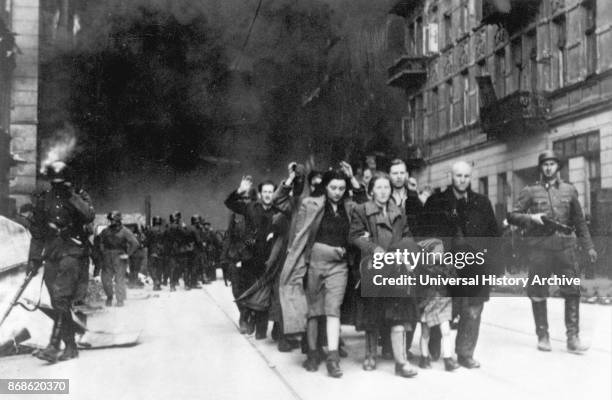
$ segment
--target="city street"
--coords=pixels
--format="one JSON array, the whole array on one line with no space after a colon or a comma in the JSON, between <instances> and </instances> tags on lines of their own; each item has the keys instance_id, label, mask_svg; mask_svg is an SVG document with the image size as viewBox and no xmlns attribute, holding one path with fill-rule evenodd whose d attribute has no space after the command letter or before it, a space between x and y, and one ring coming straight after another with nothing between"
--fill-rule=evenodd
<instances>
[{"instance_id":1,"label":"city street","mask_svg":"<svg viewBox=\"0 0 612 400\"><path fill-rule=\"evenodd\" d=\"M379 361L377 371L367 372L361 370L363 335L345 326L342 331L350 356L340 362L345 374L338 380L327 377L324 364L317 373L308 373L300 365L305 357L298 350L288 353L279 353L270 338L260 341L239 334L236 327L237 313L229 289L219 280L201 290L149 292L150 288L129 291L126 307L106 309L90 319L89 328L121 331L141 329L140 343L135 347L81 351L78 359L49 366L28 355L0 358L0 378L70 378L70 395L57 395L62 399L194 399L198 398L215 399L371 399L382 395L403 395L416 399L578 399L610 399L612 394L610 377L612 373L612 308L599 305L581 305L581 337L592 346L588 354L577 356L565 352L562 300L554 299L548 302L553 352L543 353L536 350L529 302L524 298L495 298L486 303L476 357L483 365L479 370L460 369L452 373L445 372L440 362L433 363L433 370L421 370L415 379L402 379L393 375L393 361ZM11 318L19 318L32 331L33 341L45 344L49 323L37 313L24 316L20 309ZM23 399L40 397L23 395Z\"/></svg>"}]
</instances>

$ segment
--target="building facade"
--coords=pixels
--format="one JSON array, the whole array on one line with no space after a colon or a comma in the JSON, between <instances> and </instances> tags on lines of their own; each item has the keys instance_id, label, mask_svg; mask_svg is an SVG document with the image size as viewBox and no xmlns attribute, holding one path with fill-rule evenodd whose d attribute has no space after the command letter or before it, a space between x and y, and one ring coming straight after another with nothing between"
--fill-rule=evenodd
<instances>
[{"instance_id":1,"label":"building facade","mask_svg":"<svg viewBox=\"0 0 612 400\"><path fill-rule=\"evenodd\" d=\"M24 202L36 185L38 111L38 82L39 16L40 0L1 0L0 5L0 16L2 20L0 74L0 133L2 137L0 149L0 168L2 175L0 182L0 214L11 214L19 204Z\"/></svg>"},{"instance_id":2,"label":"building facade","mask_svg":"<svg viewBox=\"0 0 612 400\"><path fill-rule=\"evenodd\" d=\"M403 52L390 67L388 84L403 89L408 97L407 114L403 121L402 139L417 148L422 155L424 166L413 171L420 181L441 190L450 183L449 166L460 158L474 164L472 188L490 197L499 219L504 217L522 188L538 179L537 155L545 149L555 148L565 160L562 176L576 186L586 213L591 216L595 230L607 232L612 223L612 79L612 2L604 0L405 0L396 2L391 10L396 32L400 26L402 34L395 39L403 46Z\"/></svg>"}]
</instances>

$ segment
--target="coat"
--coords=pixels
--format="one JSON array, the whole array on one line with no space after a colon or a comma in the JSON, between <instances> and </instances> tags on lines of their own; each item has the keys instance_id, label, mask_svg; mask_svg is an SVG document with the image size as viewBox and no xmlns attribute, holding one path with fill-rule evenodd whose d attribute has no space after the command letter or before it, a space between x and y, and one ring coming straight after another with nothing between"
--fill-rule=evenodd
<instances>
[{"instance_id":1,"label":"coat","mask_svg":"<svg viewBox=\"0 0 612 400\"><path fill-rule=\"evenodd\" d=\"M304 332L306 327L308 308L303 283L307 270L314 241L323 216L326 198L325 196L307 197L301 201L295 221L295 234L288 248L287 255L279 279L279 293L282 312L284 333L288 334ZM349 219L354 203L347 201L345 206Z\"/></svg>"},{"instance_id":2,"label":"coat","mask_svg":"<svg viewBox=\"0 0 612 400\"><path fill-rule=\"evenodd\" d=\"M381 247L385 250L403 246L404 239L412 237L406 214L393 201L389 201L387 210L388 218L384 218L381 210L375 202L371 200L354 208L352 216L349 236L351 243L360 249L362 258L370 258L377 247ZM355 322L357 329L373 330L380 327L383 323L387 322L393 325L406 323L410 325L416 321L417 314L414 300L409 297L377 297L373 298L362 298L359 303ZM412 243L414 250L418 248L415 243Z\"/></svg>"},{"instance_id":3,"label":"coat","mask_svg":"<svg viewBox=\"0 0 612 400\"><path fill-rule=\"evenodd\" d=\"M418 229L420 235L426 238L437 238L443 241L445 250L455 253L469 251L475 252L486 251L484 258L486 263L481 266L467 266L456 271L458 276L470 278L480 274L487 275L496 272L498 268L503 267L499 265L498 254L500 230L490 201L486 196L476 193L468 189L467 196L465 231L458 235L459 224L456 211L457 200L451 187L448 187L444 192L436 193L429 197L419 218ZM486 285L478 286L454 286L450 288L450 295L457 297L480 297L489 298L490 287Z\"/></svg>"}]
</instances>

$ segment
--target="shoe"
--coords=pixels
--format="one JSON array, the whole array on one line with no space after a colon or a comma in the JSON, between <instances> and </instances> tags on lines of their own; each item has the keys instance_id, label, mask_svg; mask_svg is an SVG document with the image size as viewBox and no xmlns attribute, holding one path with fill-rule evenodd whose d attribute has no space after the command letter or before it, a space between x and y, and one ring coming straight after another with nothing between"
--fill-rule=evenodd
<instances>
[{"instance_id":1,"label":"shoe","mask_svg":"<svg viewBox=\"0 0 612 400\"><path fill-rule=\"evenodd\" d=\"M296 348L283 334L278 341L278 343L277 347L279 352L290 352L294 349Z\"/></svg>"},{"instance_id":2,"label":"shoe","mask_svg":"<svg viewBox=\"0 0 612 400\"><path fill-rule=\"evenodd\" d=\"M105 303L105 304L107 307L111 307L113 303L113 302L112 298L108 298Z\"/></svg>"},{"instance_id":3,"label":"shoe","mask_svg":"<svg viewBox=\"0 0 612 400\"><path fill-rule=\"evenodd\" d=\"M194 289L200 289L203 287L198 283L196 283L191 286Z\"/></svg>"},{"instance_id":4,"label":"shoe","mask_svg":"<svg viewBox=\"0 0 612 400\"><path fill-rule=\"evenodd\" d=\"M60 313L55 318L50 339L48 346L44 349L36 353L34 356L44 361L51 363L55 363L59 360L60 350L59 348L63 331L64 321L64 314Z\"/></svg>"},{"instance_id":5,"label":"shoe","mask_svg":"<svg viewBox=\"0 0 612 400\"><path fill-rule=\"evenodd\" d=\"M341 358L345 358L348 357L348 354L342 345L340 345L339 344L338 353Z\"/></svg>"},{"instance_id":6,"label":"shoe","mask_svg":"<svg viewBox=\"0 0 612 400\"><path fill-rule=\"evenodd\" d=\"M59 355L58 360L60 361L64 361L75 358L78 358L78 350L76 344L71 344L73 345L66 345L66 346L62 353Z\"/></svg>"},{"instance_id":7,"label":"shoe","mask_svg":"<svg viewBox=\"0 0 612 400\"><path fill-rule=\"evenodd\" d=\"M374 356L368 355L364 360L362 367L363 367L363 370L368 371L372 371L376 369L376 360Z\"/></svg>"},{"instance_id":8,"label":"shoe","mask_svg":"<svg viewBox=\"0 0 612 400\"><path fill-rule=\"evenodd\" d=\"M538 350L548 352L552 351L551 342L550 344L549 334L544 334L546 335L538 336L538 342L537 346Z\"/></svg>"},{"instance_id":9,"label":"shoe","mask_svg":"<svg viewBox=\"0 0 612 400\"><path fill-rule=\"evenodd\" d=\"M402 377L406 378L410 378L415 376L419 373L416 370L411 367L408 363L404 364L396 363L395 366L395 374Z\"/></svg>"},{"instance_id":10,"label":"shoe","mask_svg":"<svg viewBox=\"0 0 612 400\"><path fill-rule=\"evenodd\" d=\"M585 352L589 349L589 346L585 345L582 344L579 337L577 336L572 336L574 337L569 337L567 340L567 348L568 352L576 354L581 354Z\"/></svg>"},{"instance_id":11,"label":"shoe","mask_svg":"<svg viewBox=\"0 0 612 400\"><path fill-rule=\"evenodd\" d=\"M458 357L458 363L462 366L468 369L473 369L480 368L480 363L472 358L473 357Z\"/></svg>"},{"instance_id":12,"label":"shoe","mask_svg":"<svg viewBox=\"0 0 612 400\"><path fill-rule=\"evenodd\" d=\"M123 301L119 301L119 299L116 304L116 307L122 307L124 306L124 302Z\"/></svg>"},{"instance_id":13,"label":"shoe","mask_svg":"<svg viewBox=\"0 0 612 400\"><path fill-rule=\"evenodd\" d=\"M343 373L339 365L339 355L337 350L335 351L330 351L328 357L326 361L326 365L329 377L338 378L343 377Z\"/></svg>"},{"instance_id":14,"label":"shoe","mask_svg":"<svg viewBox=\"0 0 612 400\"><path fill-rule=\"evenodd\" d=\"M390 351L383 351L382 354L382 358L385 360L391 360L395 357L393 357L393 353Z\"/></svg>"},{"instance_id":15,"label":"shoe","mask_svg":"<svg viewBox=\"0 0 612 400\"><path fill-rule=\"evenodd\" d=\"M406 355L407 361L412 362L418 362L419 358L419 357L414 354L409 350L408 350Z\"/></svg>"},{"instance_id":16,"label":"shoe","mask_svg":"<svg viewBox=\"0 0 612 400\"><path fill-rule=\"evenodd\" d=\"M161 291L161 288L159 284L155 284L153 288L153 291Z\"/></svg>"},{"instance_id":17,"label":"shoe","mask_svg":"<svg viewBox=\"0 0 612 400\"><path fill-rule=\"evenodd\" d=\"M444 358L444 362L445 370L449 372L451 372L459 368L459 364L451 357L447 357L449 358Z\"/></svg>"},{"instance_id":18,"label":"shoe","mask_svg":"<svg viewBox=\"0 0 612 400\"><path fill-rule=\"evenodd\" d=\"M176 290L176 289L175 285L171 285L170 288L170 292L175 292Z\"/></svg>"},{"instance_id":19,"label":"shoe","mask_svg":"<svg viewBox=\"0 0 612 400\"><path fill-rule=\"evenodd\" d=\"M312 372L317 372L320 361L318 357L318 353L316 350L312 351L309 350L307 357L307 358L302 364L302 365L307 371Z\"/></svg>"},{"instance_id":20,"label":"shoe","mask_svg":"<svg viewBox=\"0 0 612 400\"><path fill-rule=\"evenodd\" d=\"M419 359L419 367L423 369L431 369L431 359L428 355L427 357L421 356Z\"/></svg>"},{"instance_id":21,"label":"shoe","mask_svg":"<svg viewBox=\"0 0 612 400\"><path fill-rule=\"evenodd\" d=\"M255 337L256 340L263 340L267 338L267 334L264 332L256 332Z\"/></svg>"},{"instance_id":22,"label":"shoe","mask_svg":"<svg viewBox=\"0 0 612 400\"><path fill-rule=\"evenodd\" d=\"M189 285L184 285L184 290L187 291L191 290L191 286Z\"/></svg>"}]
</instances>

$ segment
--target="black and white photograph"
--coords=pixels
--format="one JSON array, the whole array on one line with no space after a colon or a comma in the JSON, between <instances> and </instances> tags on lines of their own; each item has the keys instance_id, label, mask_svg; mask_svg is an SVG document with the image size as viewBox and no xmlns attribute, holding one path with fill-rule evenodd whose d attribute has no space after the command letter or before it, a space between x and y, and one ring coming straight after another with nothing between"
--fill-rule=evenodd
<instances>
[{"instance_id":1,"label":"black and white photograph","mask_svg":"<svg viewBox=\"0 0 612 400\"><path fill-rule=\"evenodd\" d=\"M242 400L410 399L427 400L612 400L612 0L0 0L0 397L9 399Z\"/></svg>"}]
</instances>

